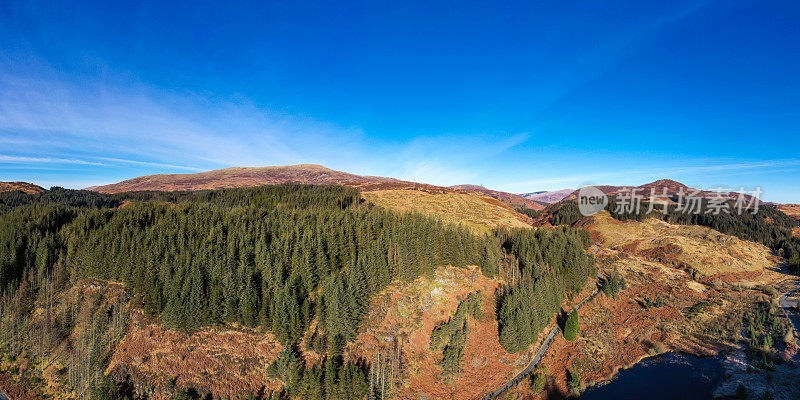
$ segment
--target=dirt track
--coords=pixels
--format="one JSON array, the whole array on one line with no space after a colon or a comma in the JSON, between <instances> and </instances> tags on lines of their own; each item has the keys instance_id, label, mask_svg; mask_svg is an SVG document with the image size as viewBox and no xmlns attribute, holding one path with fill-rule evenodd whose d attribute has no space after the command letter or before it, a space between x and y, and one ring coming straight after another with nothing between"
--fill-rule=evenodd
<instances>
[{"instance_id":1,"label":"dirt track","mask_svg":"<svg viewBox=\"0 0 800 400\"><path fill-rule=\"evenodd\" d=\"M510 388L518 383L524 378L534 371L549 347L556 334L561 330L557 323L540 347L535 356L528 366L524 369L508 382L498 389L482 398L482 400L490 400L498 396ZM587 302L594 298L601 291L601 286L599 283L598 286L594 293L593 293L576 306L575 310L579 309ZM602 276L598 273L598 278L602 280Z\"/></svg>"},{"instance_id":2,"label":"dirt track","mask_svg":"<svg viewBox=\"0 0 800 400\"><path fill-rule=\"evenodd\" d=\"M780 307L784 310L784 312L787 316L793 327L796 335L800 330L798 330L800 327L800 315L797 314L798 299L789 299L788 296L800 290L800 287L798 287L785 293L780 297L779 302Z\"/></svg>"}]
</instances>

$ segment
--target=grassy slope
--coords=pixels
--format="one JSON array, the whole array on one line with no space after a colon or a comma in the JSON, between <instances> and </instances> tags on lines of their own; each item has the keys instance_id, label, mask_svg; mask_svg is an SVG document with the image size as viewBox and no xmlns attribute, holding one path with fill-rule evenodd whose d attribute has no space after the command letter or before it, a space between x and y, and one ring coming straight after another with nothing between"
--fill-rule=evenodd
<instances>
[{"instance_id":1,"label":"grassy slope","mask_svg":"<svg viewBox=\"0 0 800 400\"><path fill-rule=\"evenodd\" d=\"M416 190L378 190L363 193L363 197L379 206L404 212L416 212L436 218L448 223L462 224L478 234L487 233L498 227L507 227L522 228L531 227L525 222L525 217L521 215L506 205L495 199L484 196L456 193L435 194Z\"/></svg>"},{"instance_id":2,"label":"grassy slope","mask_svg":"<svg viewBox=\"0 0 800 400\"><path fill-rule=\"evenodd\" d=\"M595 215L587 227L604 246L615 249L623 250L677 266L690 267L704 275L762 270L774 265L774 260L768 248L760 244L742 240L705 227L680 225L672 225L656 219L649 219L643 222L628 221L624 222L616 221L604 212Z\"/></svg>"},{"instance_id":3,"label":"grassy slope","mask_svg":"<svg viewBox=\"0 0 800 400\"><path fill-rule=\"evenodd\" d=\"M379 352L385 358L400 353L401 357L400 365L394 364L396 371L402 371L396 391L398 399L473 399L500 386L530 361L530 355L525 352L511 355L500 346L494 314L495 303L493 293L498 286L497 281L484 277L478 269L465 269L448 267L438 269L432 277L419 278L412 282L396 282L374 298L367 319L360 328L357 340L351 347L353 353L374 363ZM430 350L430 335L436 325L447 321L457 308L460 301L476 290L483 290L482 315L479 320L468 318L468 334L460 373L454 376L447 376L439 365L443 352Z\"/></svg>"},{"instance_id":4,"label":"grassy slope","mask_svg":"<svg viewBox=\"0 0 800 400\"><path fill-rule=\"evenodd\" d=\"M0 192L19 190L24 192L28 194L33 194L41 192L45 190L41 187L30 183L24 182L0 182Z\"/></svg>"},{"instance_id":5,"label":"grassy slope","mask_svg":"<svg viewBox=\"0 0 800 400\"><path fill-rule=\"evenodd\" d=\"M790 217L800 222L800 205L796 204L782 204L778 206L778 209Z\"/></svg>"},{"instance_id":6,"label":"grassy slope","mask_svg":"<svg viewBox=\"0 0 800 400\"><path fill-rule=\"evenodd\" d=\"M776 264L768 249L762 245L741 240L704 227L672 225L653 219L642 222L613 220L607 213L601 213L582 221L599 247L596 253L600 271L607 275L616 270L625 277L628 287L614 298L602 294L581 310L581 335L577 341L569 342L560 337L555 340L544 361L555 384L553 390L564 395L568 394L566 369L577 371L584 383L601 381L613 375L617 368L632 365L647 356L671 350L700 355L715 354L728 346L742 329L742 313L766 298L759 285L777 285L787 277L775 268ZM662 307L647 308L643 304L645 298L663 300ZM697 314L691 314L688 309L700 303L708 303L709 307ZM524 388L520 392L525 400L540 399ZM684 270L692 267L701 273L694 278Z\"/></svg>"}]
</instances>

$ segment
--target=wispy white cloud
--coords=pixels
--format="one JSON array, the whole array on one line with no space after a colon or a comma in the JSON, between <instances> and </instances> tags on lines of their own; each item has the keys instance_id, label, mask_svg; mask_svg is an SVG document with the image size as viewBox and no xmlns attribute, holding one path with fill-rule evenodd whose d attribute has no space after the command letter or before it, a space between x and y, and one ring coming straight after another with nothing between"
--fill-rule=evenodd
<instances>
[{"instance_id":1,"label":"wispy white cloud","mask_svg":"<svg viewBox=\"0 0 800 400\"><path fill-rule=\"evenodd\" d=\"M103 166L103 163L77 159L42 157L11 156L7 155L0 155L0 163L29 164L38 164L42 163L53 164L73 164L88 165Z\"/></svg>"},{"instance_id":2,"label":"wispy white cloud","mask_svg":"<svg viewBox=\"0 0 800 400\"><path fill-rule=\"evenodd\" d=\"M50 162L70 160L98 166L109 164L82 160L88 158L135 166L196 171L231 166L258 166L310 162L344 164L348 157L365 153L363 134L358 128L343 127L306 117L261 108L245 99L230 99L206 97L191 93L171 93L142 83L119 85L113 83L88 80L78 85L49 73L31 76L5 71L0 66L0 139L5 143L14 144L16 152L26 153L31 157L17 157L16 162ZM58 158L38 157L42 153L58 154Z\"/></svg>"},{"instance_id":3,"label":"wispy white cloud","mask_svg":"<svg viewBox=\"0 0 800 400\"><path fill-rule=\"evenodd\" d=\"M106 157L96 157L99 159L119 163L159 167L174 169L180 169L192 171L203 171L203 169L199 168L180 165L171 164L154 162L150 162L134 160Z\"/></svg>"}]
</instances>

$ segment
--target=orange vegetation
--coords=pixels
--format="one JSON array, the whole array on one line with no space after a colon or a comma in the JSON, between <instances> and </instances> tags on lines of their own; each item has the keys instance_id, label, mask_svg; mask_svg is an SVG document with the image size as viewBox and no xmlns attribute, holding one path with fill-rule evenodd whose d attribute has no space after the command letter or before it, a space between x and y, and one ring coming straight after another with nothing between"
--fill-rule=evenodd
<instances>
[{"instance_id":1,"label":"orange vegetation","mask_svg":"<svg viewBox=\"0 0 800 400\"><path fill-rule=\"evenodd\" d=\"M33 194L41 192L45 190L41 187L30 183L24 182L0 182L0 192L12 191L17 190L22 191L28 194Z\"/></svg>"},{"instance_id":2,"label":"orange vegetation","mask_svg":"<svg viewBox=\"0 0 800 400\"><path fill-rule=\"evenodd\" d=\"M800 205L796 204L782 204L778 206L778 209L790 217L796 220L796 221L800 221Z\"/></svg>"},{"instance_id":3,"label":"orange vegetation","mask_svg":"<svg viewBox=\"0 0 800 400\"><path fill-rule=\"evenodd\" d=\"M375 363L379 352L385 363L389 363L398 383L395 388L398 399L474 399L501 386L516 373L525 367L530 360L528 353L510 354L500 347L494 313L495 302L493 294L499 283L483 276L477 268L469 270L449 267L438 269L432 278L421 278L409 283L396 283L377 296L351 350L354 355ZM468 294L478 290L483 291L482 315L480 320L468 319L468 337L459 374L451 376L444 374L439 363L443 354L429 350L431 332L437 324L446 321L455 311L458 305Z\"/></svg>"},{"instance_id":4,"label":"orange vegetation","mask_svg":"<svg viewBox=\"0 0 800 400\"><path fill-rule=\"evenodd\" d=\"M281 386L280 382L266 380L266 369L282 349L282 345L270 335L241 330L217 328L189 334L166 329L162 326L136 321L123 340L118 344L106 373L130 374L141 378L154 388L154 400L170 398L172 391L166 390L172 382L176 387L195 388L199 393L212 392L216 395L231 398L250 392L256 393L263 387L268 392Z\"/></svg>"}]
</instances>

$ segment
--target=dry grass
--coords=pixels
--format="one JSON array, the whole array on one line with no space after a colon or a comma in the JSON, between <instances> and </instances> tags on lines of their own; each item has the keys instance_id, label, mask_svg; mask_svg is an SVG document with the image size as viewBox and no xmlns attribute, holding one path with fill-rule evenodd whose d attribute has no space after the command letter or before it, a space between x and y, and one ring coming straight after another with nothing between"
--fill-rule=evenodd
<instances>
[{"instance_id":1,"label":"dry grass","mask_svg":"<svg viewBox=\"0 0 800 400\"><path fill-rule=\"evenodd\" d=\"M25 182L0 182L0 192L19 190L24 192L28 194L33 194L41 192L45 190L43 188L33 184Z\"/></svg>"},{"instance_id":2,"label":"dry grass","mask_svg":"<svg viewBox=\"0 0 800 400\"><path fill-rule=\"evenodd\" d=\"M396 282L374 298L367 320L361 325L356 342L351 346L351 353L375 363L379 351L384 357L399 353L399 364L395 370L400 376L394 389L398 399L473 399L500 386L529 362L529 355L525 353L509 354L500 346L494 314L495 299L493 295L498 283L483 276L477 268L471 269L449 267L438 269L431 278L419 278L413 282ZM481 290L484 295L481 307L482 314L479 320L468 318L468 334L460 373L450 376L444 373L440 364L442 352L430 350L431 332L438 323L445 322L453 315L460 301L476 290Z\"/></svg>"},{"instance_id":3,"label":"dry grass","mask_svg":"<svg viewBox=\"0 0 800 400\"><path fill-rule=\"evenodd\" d=\"M568 394L566 369L578 371L585 384L607 380L619 369L631 366L645 357L671 350L698 355L711 355L729 347L731 335L736 329L726 329L731 324L742 320L738 311L762 297L758 290L739 290L730 285L714 285L711 278L700 282L695 281L684 271L622 251L607 250L600 258L601 271L608 274L616 270L624 276L628 287L614 298L601 294L581 309L581 335L576 342L568 342L559 336L554 342L544 361L554 378L556 389L562 394ZM662 305L648 308L642 302L643 298L662 299ZM701 302L709 305L693 315L687 311ZM529 396L524 399L533 399L538 397Z\"/></svg>"},{"instance_id":4,"label":"dry grass","mask_svg":"<svg viewBox=\"0 0 800 400\"><path fill-rule=\"evenodd\" d=\"M800 204L782 204L778 206L778 209L790 217L800 222Z\"/></svg>"},{"instance_id":5,"label":"dry grass","mask_svg":"<svg viewBox=\"0 0 800 400\"><path fill-rule=\"evenodd\" d=\"M433 217L445 222L464 226L478 234L487 233L499 227L526 228L531 226L525 222L526 218L498 200L485 196L474 194L452 193L432 193L415 190L378 190L363 193L363 197L379 206L403 212L415 212Z\"/></svg>"},{"instance_id":6,"label":"dry grass","mask_svg":"<svg viewBox=\"0 0 800 400\"><path fill-rule=\"evenodd\" d=\"M612 219L608 213L600 213L593 216L593 221L586 226L604 246L642 256L672 266L695 270L704 275L709 275L755 271L760 271L773 266L775 261L768 248L760 244L742 240L705 227L682 225L674 225L655 219L649 219L642 222L630 221L622 222Z\"/></svg>"},{"instance_id":7,"label":"dry grass","mask_svg":"<svg viewBox=\"0 0 800 400\"><path fill-rule=\"evenodd\" d=\"M140 322L134 324L122 342L118 344L106 373L130 374L142 378L158 393L170 393L169 386L195 388L200 392L211 392L215 395L236 398L249 392L257 392L260 388L273 389L279 388L281 383L267 380L266 369L282 349L282 345L270 335L244 331L219 328L188 334L166 329L159 325Z\"/></svg>"}]
</instances>

